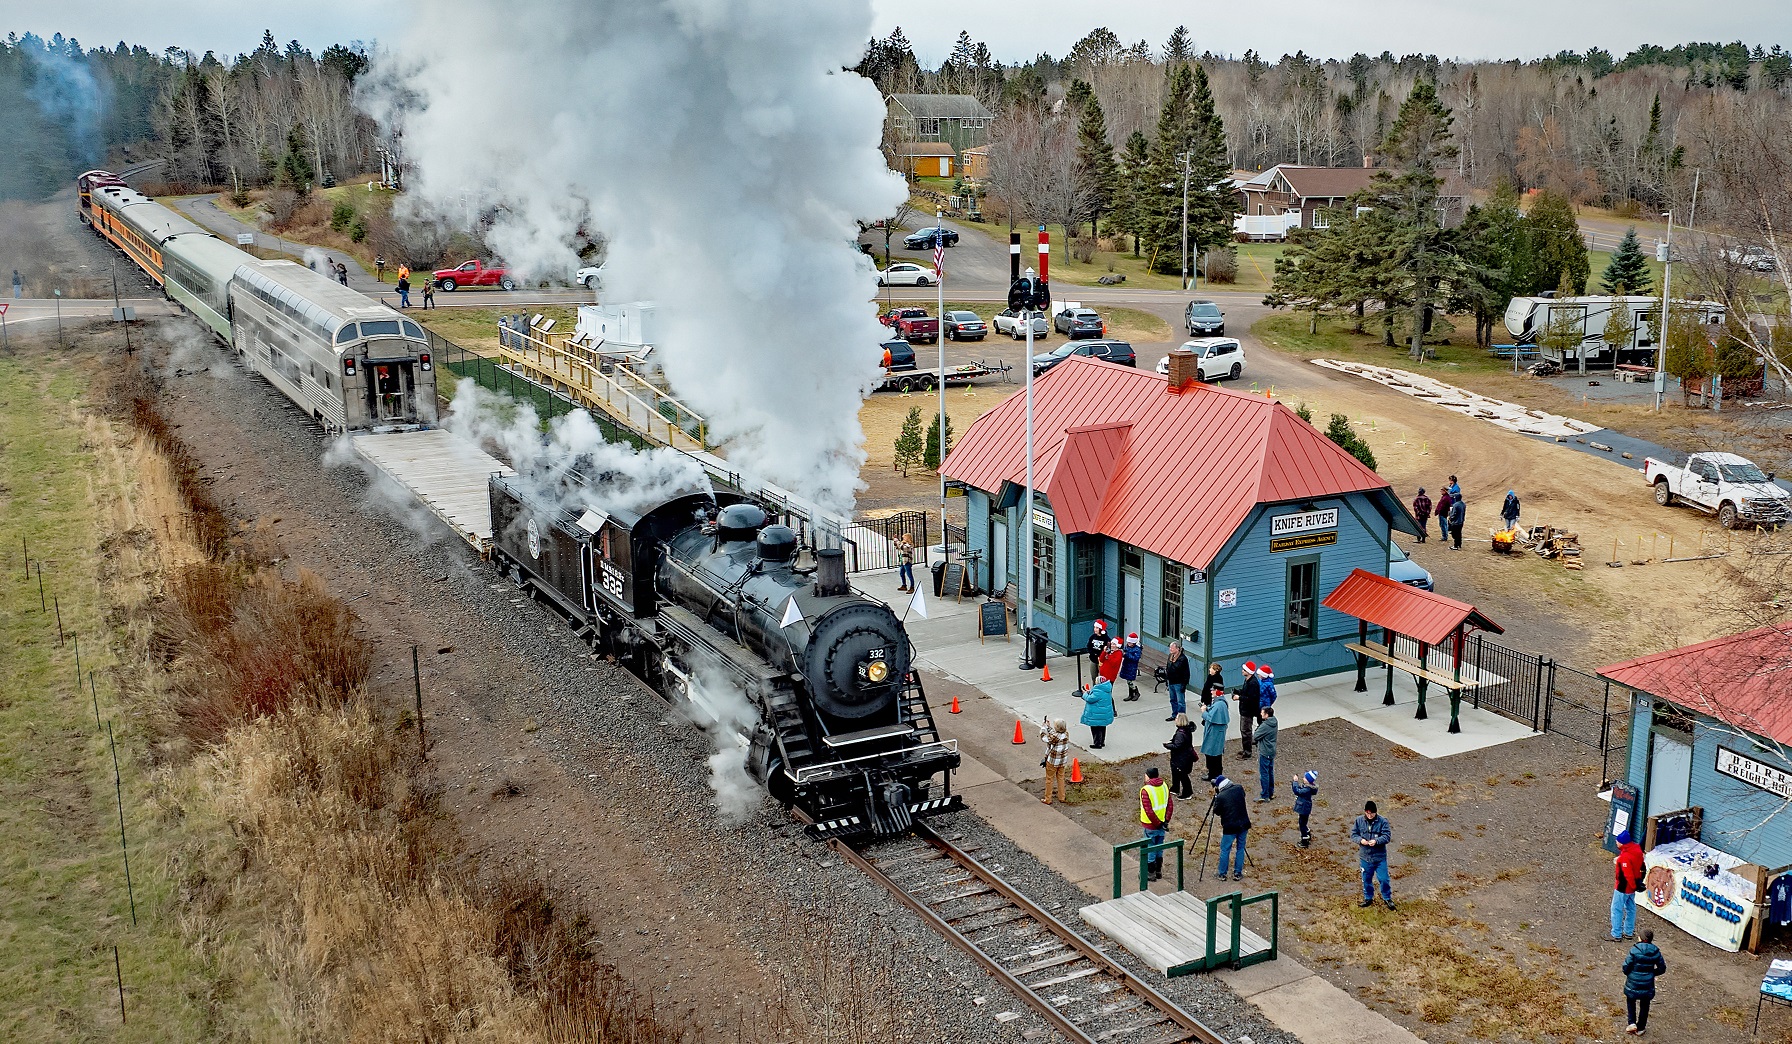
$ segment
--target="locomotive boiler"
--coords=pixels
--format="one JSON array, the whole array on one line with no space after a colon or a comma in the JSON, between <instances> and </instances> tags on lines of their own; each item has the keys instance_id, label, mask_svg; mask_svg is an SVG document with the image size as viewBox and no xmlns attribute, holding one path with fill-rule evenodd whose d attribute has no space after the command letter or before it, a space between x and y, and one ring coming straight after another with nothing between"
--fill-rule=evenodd
<instances>
[{"instance_id":1,"label":"locomotive boiler","mask_svg":"<svg viewBox=\"0 0 1792 1044\"><path fill-rule=\"evenodd\" d=\"M778 801L804 810L814 837L898 834L918 818L959 808L962 799L950 793L950 770L960 762L955 742L940 739L925 693L912 667L912 646L901 621L888 605L852 590L841 550L804 548L796 530L773 520L759 504L734 491L691 493L668 499L641 513L593 508L604 477L573 474L544 491L515 476L490 479L494 560L520 585L559 610L593 648L611 654L656 692L732 729L746 749L746 768Z\"/></svg>"}]
</instances>

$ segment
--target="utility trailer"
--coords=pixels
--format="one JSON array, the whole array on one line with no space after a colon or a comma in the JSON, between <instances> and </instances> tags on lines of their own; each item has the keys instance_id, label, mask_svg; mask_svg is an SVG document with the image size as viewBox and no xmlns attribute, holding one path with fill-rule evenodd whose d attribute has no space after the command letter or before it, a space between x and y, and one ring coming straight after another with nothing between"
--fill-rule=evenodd
<instances>
[{"instance_id":1,"label":"utility trailer","mask_svg":"<svg viewBox=\"0 0 1792 1044\"><path fill-rule=\"evenodd\" d=\"M899 371L887 371L884 380L874 391L907 393L914 391L928 391L938 387L942 380L942 371L936 368ZM1006 382L1013 367L999 361L993 364L979 362L945 368L943 382L948 387L966 386L991 375L999 375Z\"/></svg>"}]
</instances>

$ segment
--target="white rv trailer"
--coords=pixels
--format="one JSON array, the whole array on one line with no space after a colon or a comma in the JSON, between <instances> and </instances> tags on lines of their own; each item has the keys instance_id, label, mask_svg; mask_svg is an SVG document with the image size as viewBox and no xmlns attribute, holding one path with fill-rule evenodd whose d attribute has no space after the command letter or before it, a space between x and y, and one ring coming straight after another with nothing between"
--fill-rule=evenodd
<instances>
[{"instance_id":1,"label":"white rv trailer","mask_svg":"<svg viewBox=\"0 0 1792 1044\"><path fill-rule=\"evenodd\" d=\"M1579 370L1613 368L1616 364L1654 365L1657 339L1655 327L1662 299L1658 296L1513 297L1504 315L1505 327L1518 344L1539 344L1542 357ZM1576 323L1582 336L1579 345L1565 351L1540 345L1548 328L1565 314ZM1609 345L1603 337L1608 318L1620 307L1629 311L1633 329L1627 344ZM1675 309L1693 309L1703 324L1722 325L1726 308L1719 302L1675 300Z\"/></svg>"}]
</instances>

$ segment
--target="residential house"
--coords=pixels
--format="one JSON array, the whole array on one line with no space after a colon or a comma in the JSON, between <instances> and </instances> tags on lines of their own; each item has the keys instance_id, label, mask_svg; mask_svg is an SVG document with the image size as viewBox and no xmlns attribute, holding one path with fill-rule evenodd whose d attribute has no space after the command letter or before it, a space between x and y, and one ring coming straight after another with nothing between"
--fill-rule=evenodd
<instances>
[{"instance_id":1,"label":"residential house","mask_svg":"<svg viewBox=\"0 0 1792 1044\"><path fill-rule=\"evenodd\" d=\"M954 158L964 149L987 144L994 115L976 97L959 94L892 94L886 100L887 118L893 125L895 140L902 142L941 142L952 146Z\"/></svg>"},{"instance_id":2,"label":"residential house","mask_svg":"<svg viewBox=\"0 0 1792 1044\"><path fill-rule=\"evenodd\" d=\"M1370 187L1377 170L1371 167L1325 167L1279 164L1240 182L1237 187L1240 212L1235 221L1235 233L1250 239L1283 239L1291 228L1325 228L1328 223L1327 211L1344 206L1351 195ZM1466 213L1467 186L1453 175L1445 177L1439 202L1439 221L1446 226L1458 225Z\"/></svg>"}]
</instances>

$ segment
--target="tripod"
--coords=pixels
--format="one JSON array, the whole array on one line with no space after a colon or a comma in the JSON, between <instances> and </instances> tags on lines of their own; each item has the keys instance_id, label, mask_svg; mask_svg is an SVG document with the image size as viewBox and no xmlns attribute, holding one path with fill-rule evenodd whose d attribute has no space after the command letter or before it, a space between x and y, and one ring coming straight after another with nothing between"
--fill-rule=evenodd
<instances>
[{"instance_id":1,"label":"tripod","mask_svg":"<svg viewBox=\"0 0 1792 1044\"><path fill-rule=\"evenodd\" d=\"M1212 826L1215 816L1214 803L1210 799L1203 822L1195 841L1201 848L1201 858L1198 865L1197 880L1204 880L1204 871L1212 839ZM1256 867L1247 847L1242 850L1243 866L1247 866L1255 874ZM1240 785L1232 782L1233 786Z\"/></svg>"}]
</instances>

